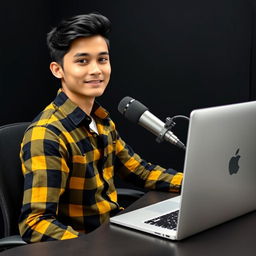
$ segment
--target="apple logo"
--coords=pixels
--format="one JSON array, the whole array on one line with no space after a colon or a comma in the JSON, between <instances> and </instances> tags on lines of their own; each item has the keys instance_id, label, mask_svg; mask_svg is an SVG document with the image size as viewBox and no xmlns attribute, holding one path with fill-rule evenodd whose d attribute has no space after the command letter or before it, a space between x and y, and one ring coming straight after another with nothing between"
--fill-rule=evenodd
<instances>
[{"instance_id":1,"label":"apple logo","mask_svg":"<svg viewBox=\"0 0 256 256\"><path fill-rule=\"evenodd\" d=\"M232 174L236 174L237 173L239 169L239 165L238 163L241 156L237 153L239 153L239 148L238 148L234 156L232 157L231 158L229 162L229 172L232 176Z\"/></svg>"}]
</instances>

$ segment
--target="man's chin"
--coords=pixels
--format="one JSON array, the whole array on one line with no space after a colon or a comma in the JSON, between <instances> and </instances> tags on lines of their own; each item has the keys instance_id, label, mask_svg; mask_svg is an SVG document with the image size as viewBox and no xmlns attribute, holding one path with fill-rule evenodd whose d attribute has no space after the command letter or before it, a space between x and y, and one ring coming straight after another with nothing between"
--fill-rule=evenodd
<instances>
[{"instance_id":1,"label":"man's chin","mask_svg":"<svg viewBox=\"0 0 256 256\"><path fill-rule=\"evenodd\" d=\"M82 91L81 90L80 95L84 95L82 96L92 98L100 97L104 93L105 89L99 88L97 90L93 89L95 90L90 90Z\"/></svg>"},{"instance_id":2,"label":"man's chin","mask_svg":"<svg viewBox=\"0 0 256 256\"><path fill-rule=\"evenodd\" d=\"M96 93L93 93L91 96L96 98L102 96L104 92L100 92Z\"/></svg>"},{"instance_id":3,"label":"man's chin","mask_svg":"<svg viewBox=\"0 0 256 256\"><path fill-rule=\"evenodd\" d=\"M100 90L92 94L92 96L96 97L94 98L99 97L103 95L105 90Z\"/></svg>"}]
</instances>

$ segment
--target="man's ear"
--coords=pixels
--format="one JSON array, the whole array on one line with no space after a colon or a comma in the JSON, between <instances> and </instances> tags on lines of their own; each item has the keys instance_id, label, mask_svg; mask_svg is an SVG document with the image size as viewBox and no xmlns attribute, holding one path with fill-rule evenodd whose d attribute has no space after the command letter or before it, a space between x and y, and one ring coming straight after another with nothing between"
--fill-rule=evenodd
<instances>
[{"instance_id":1,"label":"man's ear","mask_svg":"<svg viewBox=\"0 0 256 256\"><path fill-rule=\"evenodd\" d=\"M51 62L50 65L50 69L52 73L55 77L60 79L63 78L63 70L61 66L61 65L56 62Z\"/></svg>"}]
</instances>

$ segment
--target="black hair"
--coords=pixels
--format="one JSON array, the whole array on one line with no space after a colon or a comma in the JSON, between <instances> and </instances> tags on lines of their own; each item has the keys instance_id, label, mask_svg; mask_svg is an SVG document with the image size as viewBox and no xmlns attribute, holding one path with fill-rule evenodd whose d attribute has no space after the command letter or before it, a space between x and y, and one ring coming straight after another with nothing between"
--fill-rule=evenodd
<instances>
[{"instance_id":1,"label":"black hair","mask_svg":"<svg viewBox=\"0 0 256 256\"><path fill-rule=\"evenodd\" d=\"M111 24L108 18L98 13L90 13L88 14L78 15L62 21L47 34L47 43L52 61L56 61L58 63L62 65L63 63L63 59L64 55L68 52L73 41L78 38L83 37L88 37L96 35L101 35L105 39L109 48L109 40L108 35L111 29Z\"/></svg>"}]
</instances>

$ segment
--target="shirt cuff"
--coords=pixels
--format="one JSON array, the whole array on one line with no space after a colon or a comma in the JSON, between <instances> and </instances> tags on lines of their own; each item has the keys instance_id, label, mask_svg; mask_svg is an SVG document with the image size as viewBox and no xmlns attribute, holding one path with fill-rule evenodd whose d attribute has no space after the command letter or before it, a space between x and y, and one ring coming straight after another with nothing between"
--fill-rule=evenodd
<instances>
[{"instance_id":1,"label":"shirt cuff","mask_svg":"<svg viewBox=\"0 0 256 256\"><path fill-rule=\"evenodd\" d=\"M175 174L171 181L170 188L170 192L179 192L181 191L181 187L183 178L183 173L179 172Z\"/></svg>"}]
</instances>

